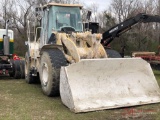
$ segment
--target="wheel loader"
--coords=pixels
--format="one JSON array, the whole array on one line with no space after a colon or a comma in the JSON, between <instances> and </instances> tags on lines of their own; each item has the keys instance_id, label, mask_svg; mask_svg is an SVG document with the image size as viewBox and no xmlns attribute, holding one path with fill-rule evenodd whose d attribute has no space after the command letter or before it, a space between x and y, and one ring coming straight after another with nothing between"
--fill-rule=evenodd
<instances>
[{"instance_id":1,"label":"wheel loader","mask_svg":"<svg viewBox=\"0 0 160 120\"><path fill-rule=\"evenodd\" d=\"M81 11L83 6L76 4L66 4L48 3L47 5L41 6L36 8L34 16L30 14L30 18L35 18L35 21L28 21L27 26L28 42L26 42L28 49L26 53L25 60L25 76L26 82L30 84L36 82L39 78L43 93L48 96L56 96L60 94L62 102L66 106L72 111L76 113L107 109L131 106L147 104L156 103L160 102L160 90L152 70L149 64L145 61L140 58L108 58L108 56L105 49L101 43L102 39L104 41L101 33L94 33L89 29L83 28L82 16Z\"/></svg>"}]
</instances>

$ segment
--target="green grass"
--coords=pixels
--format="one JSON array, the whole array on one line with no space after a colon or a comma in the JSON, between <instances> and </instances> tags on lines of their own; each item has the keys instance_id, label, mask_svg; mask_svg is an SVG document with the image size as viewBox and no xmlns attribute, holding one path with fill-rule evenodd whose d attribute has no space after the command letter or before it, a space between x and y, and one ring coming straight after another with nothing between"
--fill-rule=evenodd
<instances>
[{"instance_id":1,"label":"green grass","mask_svg":"<svg viewBox=\"0 0 160 120\"><path fill-rule=\"evenodd\" d=\"M29 85L23 80L18 80L12 79L5 77L1 77L0 80L0 120L126 120L130 119L135 120L160 120L160 104L156 104L140 106L136 107L124 108L108 110L99 111L93 112L76 114L72 112L66 107L61 103L60 97L54 98L47 97L42 93L40 85ZM156 77L159 84L160 86L160 72L158 71L154 71Z\"/></svg>"}]
</instances>

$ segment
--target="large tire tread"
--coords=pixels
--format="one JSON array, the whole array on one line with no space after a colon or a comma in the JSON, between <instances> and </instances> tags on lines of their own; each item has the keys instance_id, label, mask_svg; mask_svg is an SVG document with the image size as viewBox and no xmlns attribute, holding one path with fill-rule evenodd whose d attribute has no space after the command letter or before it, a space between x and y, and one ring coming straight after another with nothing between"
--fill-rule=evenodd
<instances>
[{"instance_id":1,"label":"large tire tread","mask_svg":"<svg viewBox=\"0 0 160 120\"><path fill-rule=\"evenodd\" d=\"M45 93L45 91L43 91L45 95L46 94L46 95L51 97L54 96L59 96L59 88L60 70L61 66L66 66L68 64L66 58L65 59L64 55L61 50L57 49L50 49L48 50L42 51L48 53L50 60L50 61L52 65L52 70L51 74L53 79L52 82L52 87L50 92L48 93Z\"/></svg>"},{"instance_id":2,"label":"large tire tread","mask_svg":"<svg viewBox=\"0 0 160 120\"><path fill-rule=\"evenodd\" d=\"M119 52L115 51L116 50L108 49L106 48L105 50L108 56L108 58L122 58L122 57Z\"/></svg>"},{"instance_id":3,"label":"large tire tread","mask_svg":"<svg viewBox=\"0 0 160 120\"><path fill-rule=\"evenodd\" d=\"M14 72L15 70L14 77L16 79L20 79L21 78L20 65L20 60L15 60L14 63L14 70L15 68Z\"/></svg>"},{"instance_id":4,"label":"large tire tread","mask_svg":"<svg viewBox=\"0 0 160 120\"><path fill-rule=\"evenodd\" d=\"M25 66L24 68L25 64L24 60L21 60L20 62L20 66L21 78L24 79L25 77L25 70L24 72Z\"/></svg>"},{"instance_id":5,"label":"large tire tread","mask_svg":"<svg viewBox=\"0 0 160 120\"><path fill-rule=\"evenodd\" d=\"M28 63L26 67L26 63L25 64L25 69L26 71L27 68L27 72L25 71L25 75L25 79L28 84L30 84L34 83L34 81L31 71L29 57L28 52L26 52L25 59L25 61L26 62L29 62Z\"/></svg>"}]
</instances>

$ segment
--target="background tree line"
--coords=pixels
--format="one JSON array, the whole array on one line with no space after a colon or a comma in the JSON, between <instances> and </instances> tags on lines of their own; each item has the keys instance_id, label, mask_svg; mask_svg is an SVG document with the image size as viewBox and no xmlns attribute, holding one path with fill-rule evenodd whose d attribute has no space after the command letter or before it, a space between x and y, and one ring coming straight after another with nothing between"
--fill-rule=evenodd
<instances>
[{"instance_id":1,"label":"background tree line","mask_svg":"<svg viewBox=\"0 0 160 120\"><path fill-rule=\"evenodd\" d=\"M82 3L78 0L22 0L1 0L0 3L0 13L1 21L0 28L5 28L6 21L9 19L13 21L13 25L10 26L10 29L14 30L15 42L15 52L20 55L24 55L26 49L25 45L25 41L27 41L27 19L32 19L32 17L29 18L30 11L34 11L35 7L40 5L41 4L43 5L49 2L53 1L57 3L79 3L83 5L87 9L92 11L92 19L90 19L94 22L99 22L100 28L100 32L102 33L110 28L114 25L119 23L129 18L138 14L139 13L145 13L149 14L160 15L160 0L112 0L111 4L110 4L109 8L106 7L107 9L103 11L99 11L100 6L94 3L89 6L86 6L85 3ZM126 52L129 56L130 55L132 51L153 51L157 52L158 48L160 44L160 23L148 23L142 24L142 23L135 26L130 30L115 40L111 44L112 48L117 50L120 51L122 46L126 46Z\"/></svg>"},{"instance_id":2,"label":"background tree line","mask_svg":"<svg viewBox=\"0 0 160 120\"><path fill-rule=\"evenodd\" d=\"M102 32L108 29L112 26L121 22L131 17L135 16L139 13L144 13L154 15L160 15L160 0L116 0L112 0L112 2L108 10L105 10L103 13L99 14L99 21L102 28ZM111 43L111 46L115 49L119 51L121 51L122 46L125 46L126 48L126 54L131 55L132 52L135 51L153 51L157 52L158 51L158 47L160 44L160 23L139 23L127 32L122 35L118 38L114 40L115 41Z\"/></svg>"}]
</instances>

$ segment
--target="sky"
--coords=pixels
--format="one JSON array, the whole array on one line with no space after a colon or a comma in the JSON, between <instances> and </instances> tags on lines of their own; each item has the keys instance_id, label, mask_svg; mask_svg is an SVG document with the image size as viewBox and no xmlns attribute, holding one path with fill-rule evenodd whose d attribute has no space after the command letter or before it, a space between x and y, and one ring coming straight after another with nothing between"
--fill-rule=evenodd
<instances>
[{"instance_id":1,"label":"sky","mask_svg":"<svg viewBox=\"0 0 160 120\"><path fill-rule=\"evenodd\" d=\"M96 3L99 7L99 9L97 10L101 11L106 10L109 6L112 0L79 0L82 2L88 6L89 6L94 3L95 5Z\"/></svg>"}]
</instances>

